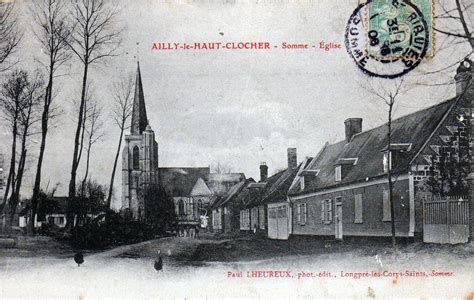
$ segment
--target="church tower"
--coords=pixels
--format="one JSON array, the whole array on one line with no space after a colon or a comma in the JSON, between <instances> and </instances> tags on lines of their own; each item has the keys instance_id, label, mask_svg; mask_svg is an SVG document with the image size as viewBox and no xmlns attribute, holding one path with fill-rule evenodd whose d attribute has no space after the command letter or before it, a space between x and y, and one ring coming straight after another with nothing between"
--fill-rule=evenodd
<instances>
[{"instance_id":1,"label":"church tower","mask_svg":"<svg viewBox=\"0 0 474 300\"><path fill-rule=\"evenodd\" d=\"M158 145L155 139L155 133L151 128L148 121L139 62L137 64L137 70L130 131L130 134L125 136L125 143L122 154L122 201L121 210L124 211L128 210L136 220L143 220L145 216L145 205L144 196L147 189L150 185L157 184L158 180Z\"/></svg>"}]
</instances>

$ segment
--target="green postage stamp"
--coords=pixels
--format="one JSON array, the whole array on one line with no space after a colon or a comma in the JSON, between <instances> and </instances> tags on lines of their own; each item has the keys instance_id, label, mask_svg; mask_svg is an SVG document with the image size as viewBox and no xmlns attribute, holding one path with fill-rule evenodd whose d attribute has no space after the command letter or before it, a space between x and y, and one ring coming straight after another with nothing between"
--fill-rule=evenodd
<instances>
[{"instance_id":1,"label":"green postage stamp","mask_svg":"<svg viewBox=\"0 0 474 300\"><path fill-rule=\"evenodd\" d=\"M432 0L372 0L368 6L367 27L367 47L368 55L378 59L391 59L406 58L405 49L409 49L409 45L413 43L416 36L423 30L427 30L428 44L424 58L430 58L434 56L435 46L435 42L433 30L433 22L434 6Z\"/></svg>"}]
</instances>

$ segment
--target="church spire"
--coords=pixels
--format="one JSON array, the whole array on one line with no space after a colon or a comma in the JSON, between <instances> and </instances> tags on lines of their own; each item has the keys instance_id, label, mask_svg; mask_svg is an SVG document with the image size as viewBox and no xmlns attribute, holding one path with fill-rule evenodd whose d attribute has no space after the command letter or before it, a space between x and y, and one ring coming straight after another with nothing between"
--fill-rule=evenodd
<instances>
[{"instance_id":1,"label":"church spire","mask_svg":"<svg viewBox=\"0 0 474 300\"><path fill-rule=\"evenodd\" d=\"M148 122L146 111L142 82L140 68L138 60L137 63L137 70L135 87L135 91L133 105L132 117L131 126L131 134L141 134L147 128Z\"/></svg>"}]
</instances>

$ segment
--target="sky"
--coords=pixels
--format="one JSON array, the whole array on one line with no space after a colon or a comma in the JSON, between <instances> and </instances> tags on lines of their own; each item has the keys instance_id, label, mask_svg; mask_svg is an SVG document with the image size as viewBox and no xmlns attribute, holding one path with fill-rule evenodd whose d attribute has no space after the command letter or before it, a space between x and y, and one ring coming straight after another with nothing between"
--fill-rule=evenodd
<instances>
[{"instance_id":1,"label":"sky","mask_svg":"<svg viewBox=\"0 0 474 300\"><path fill-rule=\"evenodd\" d=\"M344 138L344 120L351 117L363 117L363 130L382 125L387 118L386 107L365 88L367 82L390 86L394 81L369 79L356 66L344 48L344 32L347 20L357 5L357 1L341 0L307 1L186 1L121 1L122 10L116 25L124 27L122 44L118 50L120 55L91 70L90 85L95 95L103 107L104 138L94 146L91 158L91 178L108 185L120 132L111 119L112 85L122 76L135 73L138 52L148 117L159 146L159 167L215 167L218 163L227 165L235 172L244 172L247 177L259 178L259 164L266 161L270 174L287 166L286 148L297 147L299 163L306 157L315 155L326 142L335 142ZM77 59L72 59L69 67L62 70L63 74L57 81L55 103L61 107L61 112L48 136L44 165L43 188L51 188L58 183L58 194L66 194L70 173L76 117L73 101L79 99L82 69ZM439 69L467 53L468 49L463 44L435 54L434 58L425 61L414 71L406 75L407 89L396 106L395 118L452 98L455 90L453 85L426 86L426 83L447 82L455 73L424 77L423 72ZM325 51L318 48L300 49L238 50L152 50L153 43L242 42L269 42L272 46L287 43L318 45L322 41L342 44L342 48ZM17 56L20 60L18 67L33 70L44 57L32 34L27 1L20 3L25 34ZM34 178L36 141L41 139L33 137L31 154L22 195L29 195ZM0 123L0 150L8 157L11 137L5 123ZM121 182L120 159L115 182L115 197L120 197ZM436 45L444 45L443 37L436 36ZM82 176L85 165L81 164L78 174Z\"/></svg>"}]
</instances>

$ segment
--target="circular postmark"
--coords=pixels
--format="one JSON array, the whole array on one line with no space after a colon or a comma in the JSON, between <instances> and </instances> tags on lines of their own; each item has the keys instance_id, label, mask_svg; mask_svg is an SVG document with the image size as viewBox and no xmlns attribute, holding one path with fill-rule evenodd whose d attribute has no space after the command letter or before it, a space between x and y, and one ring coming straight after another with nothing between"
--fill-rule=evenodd
<instances>
[{"instance_id":1,"label":"circular postmark","mask_svg":"<svg viewBox=\"0 0 474 300\"><path fill-rule=\"evenodd\" d=\"M359 5L348 20L345 35L345 43L347 51L359 68L366 74L372 76L391 79L403 76L418 66L426 55L429 43L429 29L420 9L409 0L367 0L367 2Z\"/></svg>"}]
</instances>

